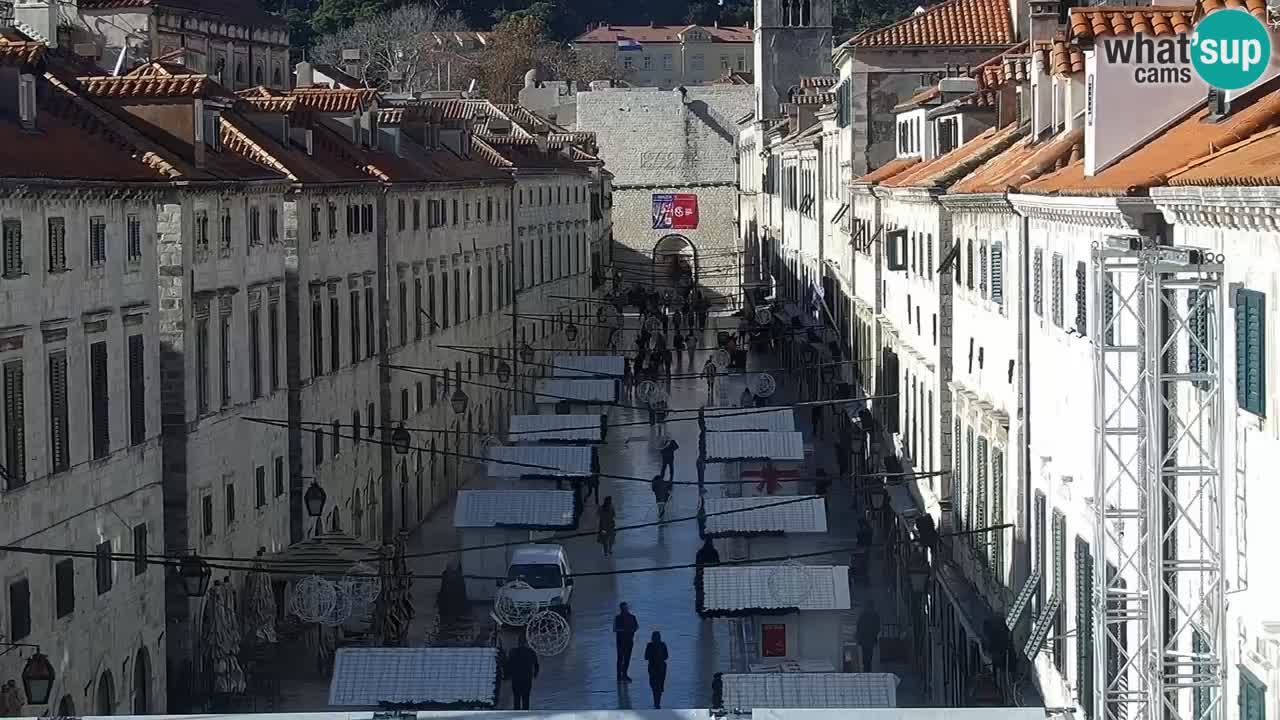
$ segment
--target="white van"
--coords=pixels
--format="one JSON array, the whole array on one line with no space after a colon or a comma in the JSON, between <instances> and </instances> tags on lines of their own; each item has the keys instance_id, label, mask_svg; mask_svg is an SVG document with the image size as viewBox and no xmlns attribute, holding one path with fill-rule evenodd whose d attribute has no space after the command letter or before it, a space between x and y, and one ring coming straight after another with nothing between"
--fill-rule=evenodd
<instances>
[{"instance_id":1,"label":"white van","mask_svg":"<svg viewBox=\"0 0 1280 720\"><path fill-rule=\"evenodd\" d=\"M535 602L542 608L554 610L568 619L570 615L570 599L574 583L566 554L562 546L557 544L528 544L511 548L505 582L519 580L529 585L531 589L520 591L512 596L514 600Z\"/></svg>"}]
</instances>

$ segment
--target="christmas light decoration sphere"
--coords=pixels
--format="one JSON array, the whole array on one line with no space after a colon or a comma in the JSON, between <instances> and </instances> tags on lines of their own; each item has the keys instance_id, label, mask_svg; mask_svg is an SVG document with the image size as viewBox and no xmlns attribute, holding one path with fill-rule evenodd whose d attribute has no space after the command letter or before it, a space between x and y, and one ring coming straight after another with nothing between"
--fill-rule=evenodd
<instances>
[{"instance_id":1,"label":"christmas light decoration sphere","mask_svg":"<svg viewBox=\"0 0 1280 720\"><path fill-rule=\"evenodd\" d=\"M762 307L756 309L754 317L755 321L758 325L766 325L772 322L773 318L772 312L767 308Z\"/></svg>"},{"instance_id":2,"label":"christmas light decoration sphere","mask_svg":"<svg viewBox=\"0 0 1280 720\"><path fill-rule=\"evenodd\" d=\"M758 397L767 398L771 396L776 392L777 386L776 381L772 375L768 373L759 373L754 377L752 382L753 388L753 394Z\"/></svg>"},{"instance_id":3,"label":"christmas light decoration sphere","mask_svg":"<svg viewBox=\"0 0 1280 720\"><path fill-rule=\"evenodd\" d=\"M637 398L643 402L649 402L655 391L659 390L659 384L652 380L644 380L637 386L636 391Z\"/></svg>"},{"instance_id":4,"label":"christmas light decoration sphere","mask_svg":"<svg viewBox=\"0 0 1280 720\"><path fill-rule=\"evenodd\" d=\"M376 568L364 562L358 562L350 568L343 580L343 585L350 597L353 607L358 608L373 604L382 592L382 581Z\"/></svg>"},{"instance_id":5,"label":"christmas light decoration sphere","mask_svg":"<svg viewBox=\"0 0 1280 720\"><path fill-rule=\"evenodd\" d=\"M354 609L351 595L346 588L339 584L333 586L335 591L335 602L331 611L319 621L320 624L331 627L336 627L346 623L353 613Z\"/></svg>"},{"instance_id":6,"label":"christmas light decoration sphere","mask_svg":"<svg viewBox=\"0 0 1280 720\"><path fill-rule=\"evenodd\" d=\"M289 601L289 611L304 622L311 623L319 622L330 614L337 602L335 585L321 576L312 575L304 578L294 584Z\"/></svg>"},{"instance_id":7,"label":"christmas light decoration sphere","mask_svg":"<svg viewBox=\"0 0 1280 720\"><path fill-rule=\"evenodd\" d=\"M773 568L767 579L767 583L770 593L779 604L785 607L796 607L810 595L814 578L808 567L796 560L788 560Z\"/></svg>"},{"instance_id":8,"label":"christmas light decoration sphere","mask_svg":"<svg viewBox=\"0 0 1280 720\"><path fill-rule=\"evenodd\" d=\"M500 588L495 598L494 609L494 614L503 625L515 627L524 627L539 610L539 602L517 599L523 591L531 591L532 587L527 583L519 580L515 580L507 583Z\"/></svg>"},{"instance_id":9,"label":"christmas light decoration sphere","mask_svg":"<svg viewBox=\"0 0 1280 720\"><path fill-rule=\"evenodd\" d=\"M731 358L729 354L726 350L721 349L714 352L711 358L713 363L717 368L718 370L722 371L729 367L731 363Z\"/></svg>"},{"instance_id":10,"label":"christmas light decoration sphere","mask_svg":"<svg viewBox=\"0 0 1280 720\"><path fill-rule=\"evenodd\" d=\"M571 631L568 621L560 614L551 610L542 610L531 617L525 626L526 636L530 648L540 656L547 657L561 654L568 648L571 637Z\"/></svg>"}]
</instances>

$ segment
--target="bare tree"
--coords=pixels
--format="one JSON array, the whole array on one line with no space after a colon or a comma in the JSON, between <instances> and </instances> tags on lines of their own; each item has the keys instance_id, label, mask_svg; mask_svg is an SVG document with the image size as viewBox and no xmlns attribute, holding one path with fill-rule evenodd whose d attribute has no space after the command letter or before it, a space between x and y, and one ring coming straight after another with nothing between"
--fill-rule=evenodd
<instances>
[{"instance_id":1,"label":"bare tree","mask_svg":"<svg viewBox=\"0 0 1280 720\"><path fill-rule=\"evenodd\" d=\"M365 86L384 89L393 92L411 92L436 88L440 65L466 59L459 53L436 43L430 33L466 31L465 25L458 14L443 14L432 4L410 4L359 22L346 29L320 38L313 49L313 56L320 61L336 65L360 80ZM359 60L344 60L345 50L359 50Z\"/></svg>"},{"instance_id":2,"label":"bare tree","mask_svg":"<svg viewBox=\"0 0 1280 720\"><path fill-rule=\"evenodd\" d=\"M535 67L545 79L581 82L622 79L622 73L614 64L589 52L580 52L548 38L543 23L535 17L527 15L513 15L494 28L485 50L476 57L471 69L486 97L497 102L514 102L527 71Z\"/></svg>"}]
</instances>

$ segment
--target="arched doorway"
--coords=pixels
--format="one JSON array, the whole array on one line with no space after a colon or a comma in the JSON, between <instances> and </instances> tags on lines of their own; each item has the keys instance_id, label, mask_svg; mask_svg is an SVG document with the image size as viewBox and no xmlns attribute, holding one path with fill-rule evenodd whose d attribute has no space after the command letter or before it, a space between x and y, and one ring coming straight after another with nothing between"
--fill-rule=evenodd
<instances>
[{"instance_id":1,"label":"arched doorway","mask_svg":"<svg viewBox=\"0 0 1280 720\"><path fill-rule=\"evenodd\" d=\"M670 289L678 292L695 287L699 276L699 266L697 248L684 235L670 234L659 239L655 245L652 254L653 269L652 282L660 290Z\"/></svg>"},{"instance_id":2,"label":"arched doorway","mask_svg":"<svg viewBox=\"0 0 1280 720\"><path fill-rule=\"evenodd\" d=\"M67 694L62 697L58 704L58 716L61 717L67 718L76 716L74 701L71 695Z\"/></svg>"},{"instance_id":3,"label":"arched doorway","mask_svg":"<svg viewBox=\"0 0 1280 720\"><path fill-rule=\"evenodd\" d=\"M133 715L142 715L149 714L150 687L151 671L148 651L145 647L139 649L135 657L134 670Z\"/></svg>"},{"instance_id":4,"label":"arched doorway","mask_svg":"<svg viewBox=\"0 0 1280 720\"><path fill-rule=\"evenodd\" d=\"M97 703L96 714L103 716L109 716L114 714L116 699L116 695L113 677L110 670L104 670L100 677L97 690L97 695L96 699Z\"/></svg>"}]
</instances>

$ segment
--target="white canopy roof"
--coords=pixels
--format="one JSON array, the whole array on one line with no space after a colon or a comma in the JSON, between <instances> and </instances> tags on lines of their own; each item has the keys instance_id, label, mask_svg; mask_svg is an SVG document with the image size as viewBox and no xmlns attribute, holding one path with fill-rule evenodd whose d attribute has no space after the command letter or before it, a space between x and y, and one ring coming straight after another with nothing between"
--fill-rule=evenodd
<instances>
[{"instance_id":1,"label":"white canopy roof","mask_svg":"<svg viewBox=\"0 0 1280 720\"><path fill-rule=\"evenodd\" d=\"M793 607L803 610L849 610L851 606L847 566L807 565L735 565L730 566L706 567L703 572L703 609L708 613L760 609L781 609Z\"/></svg>"},{"instance_id":2,"label":"white canopy roof","mask_svg":"<svg viewBox=\"0 0 1280 720\"><path fill-rule=\"evenodd\" d=\"M705 414L707 430L716 432L741 431L792 432L796 430L794 412L789 408L749 411L740 408L708 409Z\"/></svg>"},{"instance_id":3,"label":"white canopy roof","mask_svg":"<svg viewBox=\"0 0 1280 720\"><path fill-rule=\"evenodd\" d=\"M518 444L551 441L578 442L600 442L603 437L605 415L569 414L545 414L543 415L511 415L508 433L509 442Z\"/></svg>"},{"instance_id":4,"label":"white canopy roof","mask_svg":"<svg viewBox=\"0 0 1280 720\"><path fill-rule=\"evenodd\" d=\"M333 706L376 706L380 703L427 702L444 704L455 703L494 703L497 674L497 649L490 647L451 647L373 648L360 647L337 649L330 689L329 704Z\"/></svg>"},{"instance_id":5,"label":"white canopy roof","mask_svg":"<svg viewBox=\"0 0 1280 720\"><path fill-rule=\"evenodd\" d=\"M896 675L888 673L778 673L723 674L723 700L726 710L744 712L761 708L896 708L896 692L899 680Z\"/></svg>"},{"instance_id":6,"label":"white canopy roof","mask_svg":"<svg viewBox=\"0 0 1280 720\"><path fill-rule=\"evenodd\" d=\"M555 357L552 362L554 376L559 377L588 378L603 378L612 377L621 378L624 374L624 357L616 355L561 355Z\"/></svg>"},{"instance_id":7,"label":"white canopy roof","mask_svg":"<svg viewBox=\"0 0 1280 720\"><path fill-rule=\"evenodd\" d=\"M488 449L487 473L491 477L547 477L588 476L592 474L591 463L593 448L580 446L534 445L492 447Z\"/></svg>"},{"instance_id":8,"label":"white canopy roof","mask_svg":"<svg viewBox=\"0 0 1280 720\"><path fill-rule=\"evenodd\" d=\"M709 462L727 462L749 460L772 460L776 462L796 462L804 460L804 443L802 433L798 432L707 432L706 457Z\"/></svg>"},{"instance_id":9,"label":"white canopy roof","mask_svg":"<svg viewBox=\"0 0 1280 720\"><path fill-rule=\"evenodd\" d=\"M708 498L705 504L707 514L705 532L712 536L748 535L758 533L824 533L828 530L825 500L821 497L770 496L764 497Z\"/></svg>"},{"instance_id":10,"label":"white canopy roof","mask_svg":"<svg viewBox=\"0 0 1280 720\"><path fill-rule=\"evenodd\" d=\"M555 529L568 528L574 526L574 494L570 491L544 490L459 490L454 517L454 528L482 528L507 527L547 528Z\"/></svg>"},{"instance_id":11,"label":"white canopy roof","mask_svg":"<svg viewBox=\"0 0 1280 720\"><path fill-rule=\"evenodd\" d=\"M537 381L535 392L535 403L554 405L562 401L581 403L613 403L616 399L617 382L611 379L584 379L550 378Z\"/></svg>"}]
</instances>

